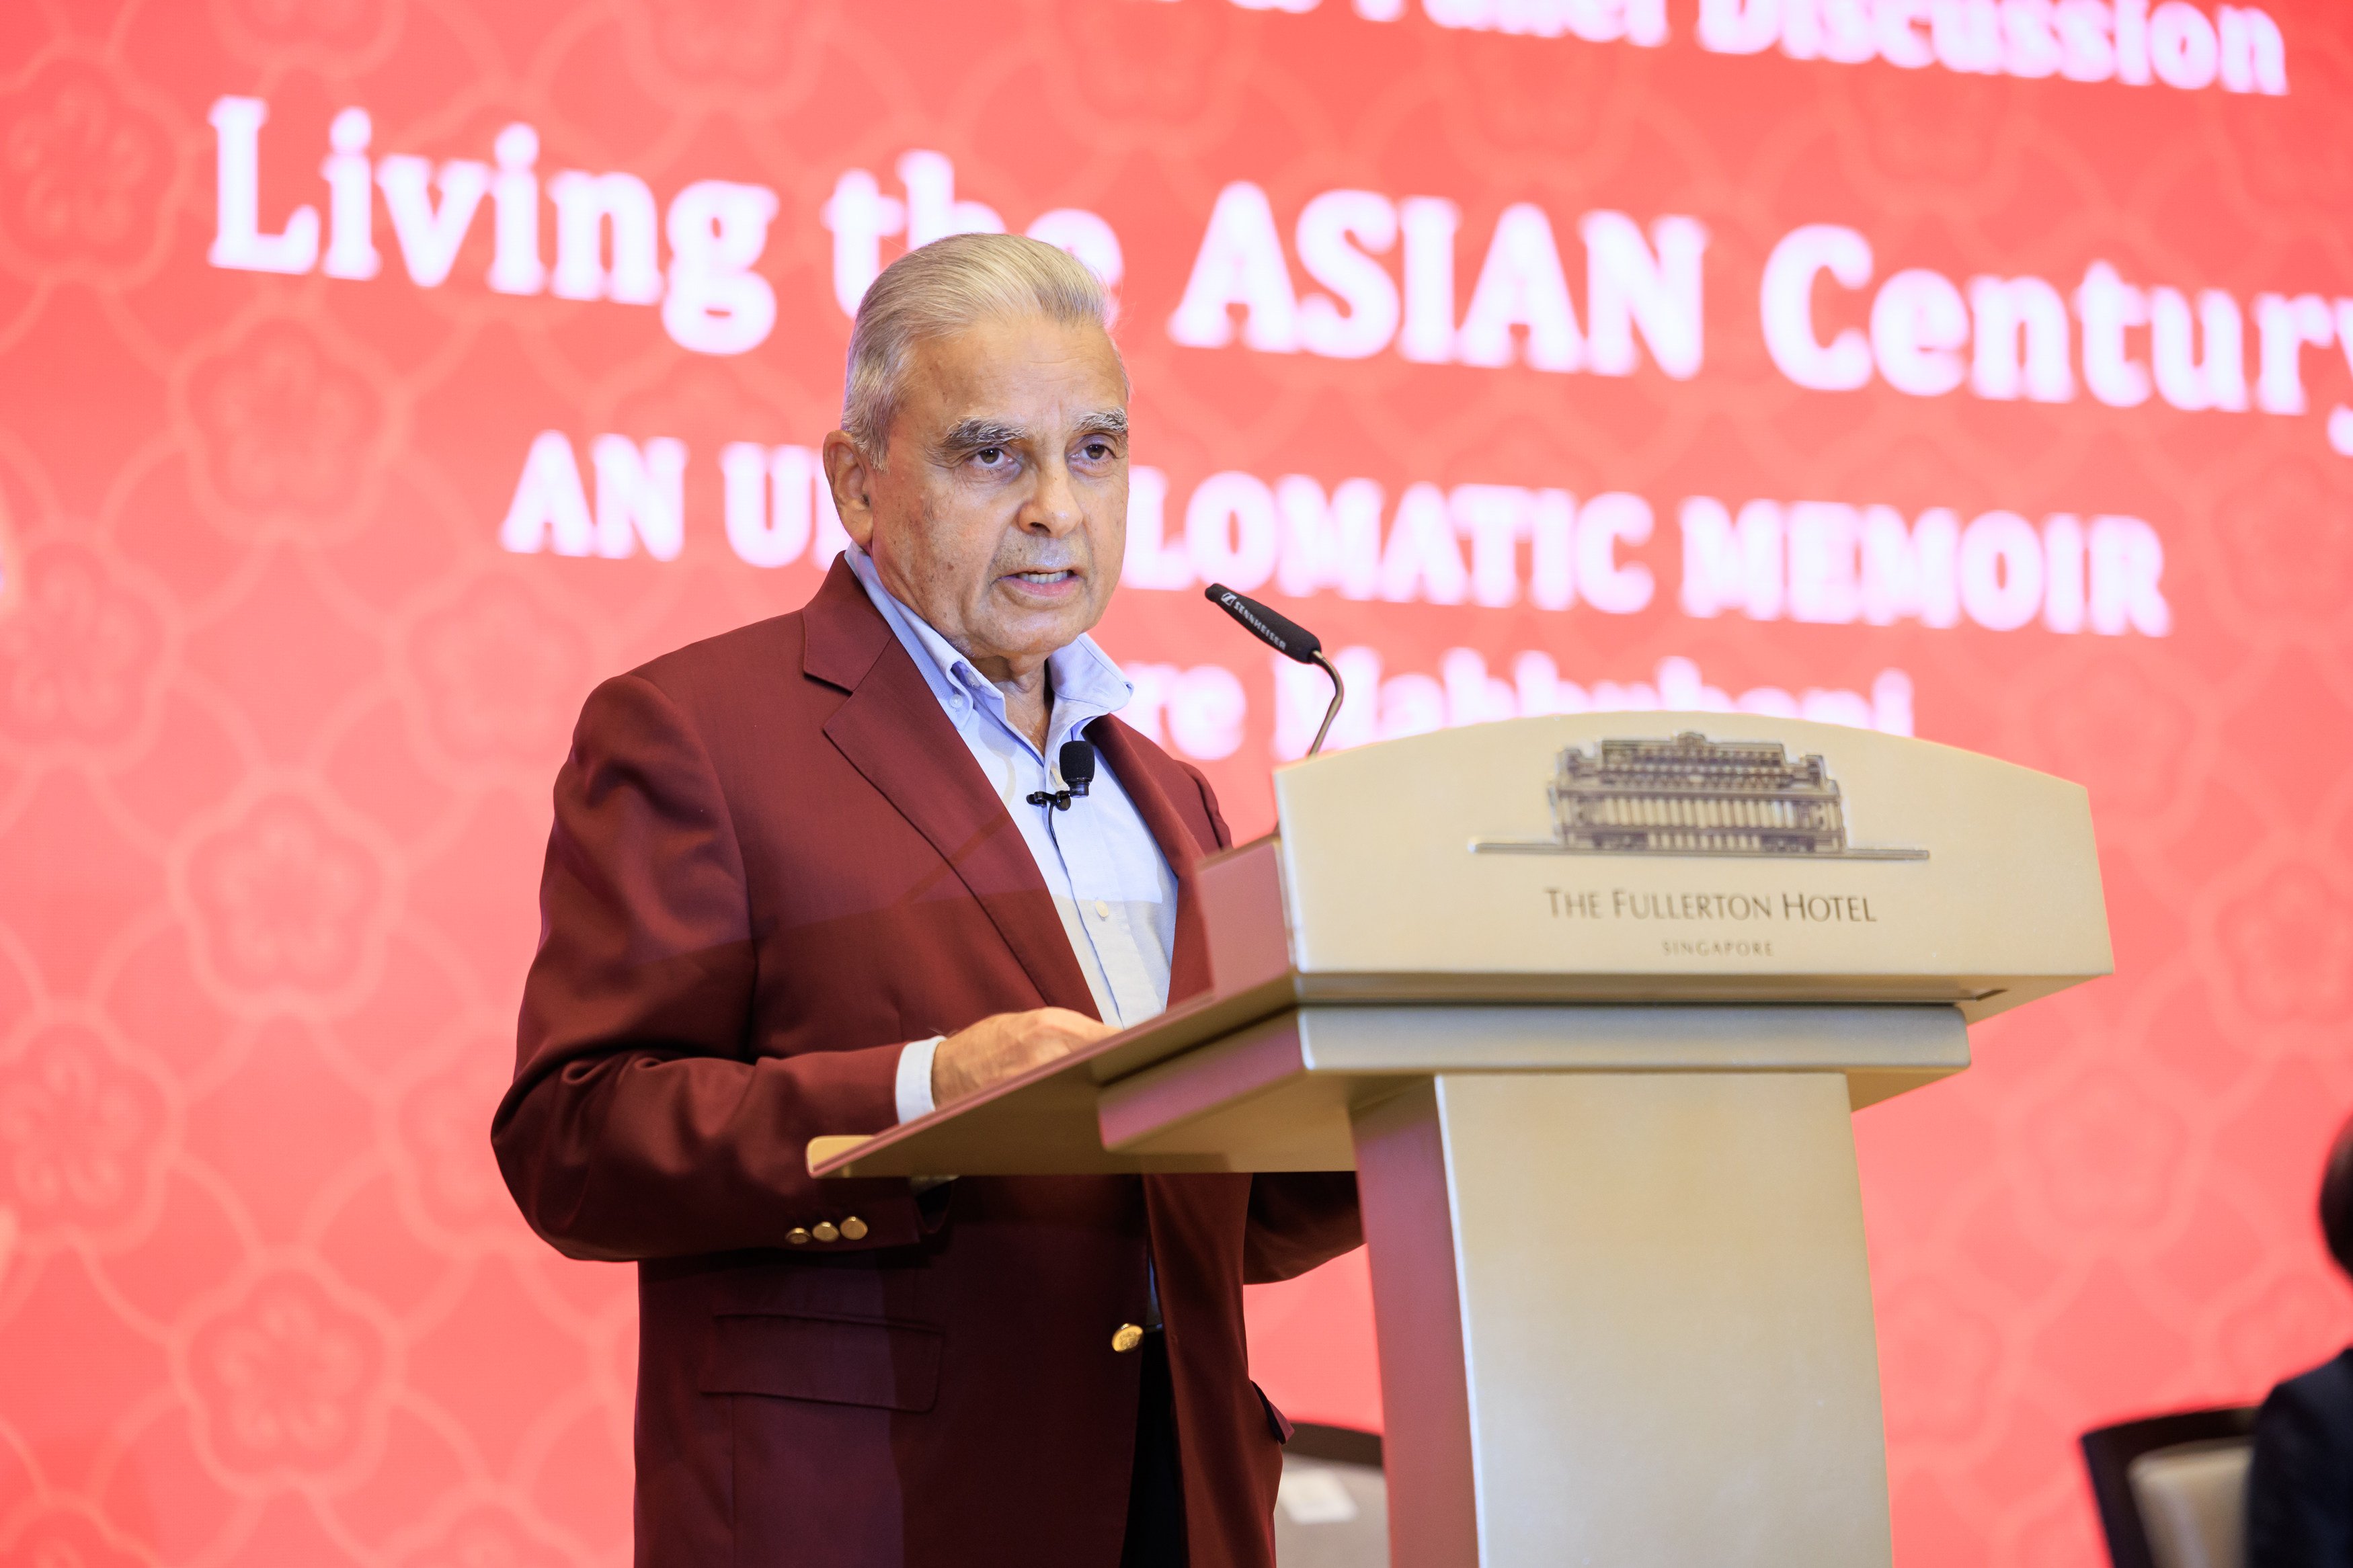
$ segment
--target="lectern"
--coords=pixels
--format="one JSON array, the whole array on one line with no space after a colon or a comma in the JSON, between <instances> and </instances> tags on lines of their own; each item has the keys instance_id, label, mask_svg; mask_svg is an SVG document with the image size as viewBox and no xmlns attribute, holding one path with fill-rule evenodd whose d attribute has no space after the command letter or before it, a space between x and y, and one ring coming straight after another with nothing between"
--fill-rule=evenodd
<instances>
[{"instance_id":1,"label":"lectern","mask_svg":"<svg viewBox=\"0 0 2353 1568\"><path fill-rule=\"evenodd\" d=\"M1851 1110L1964 1069L1968 1023L2113 969L2087 799L2080 786L1952 748L1837 726L1713 714L1605 714L1507 721L1375 744L1279 770L1276 833L1205 863L1192 879L1209 930L1214 991L1073 1057L879 1137L816 1140L811 1168L835 1175L1356 1169L1370 1257L1384 1398L1393 1562L1400 1568L1884 1568L1890 1560L1883 1420Z\"/></svg>"}]
</instances>

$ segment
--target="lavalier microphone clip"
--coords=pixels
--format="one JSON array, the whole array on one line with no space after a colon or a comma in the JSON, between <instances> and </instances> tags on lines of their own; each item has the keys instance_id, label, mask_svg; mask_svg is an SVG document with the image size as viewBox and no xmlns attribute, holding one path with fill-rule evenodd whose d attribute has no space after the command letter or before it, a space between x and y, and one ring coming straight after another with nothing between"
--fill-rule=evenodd
<instances>
[{"instance_id":1,"label":"lavalier microphone clip","mask_svg":"<svg viewBox=\"0 0 2353 1568\"><path fill-rule=\"evenodd\" d=\"M1096 754L1093 747L1084 741L1073 740L1064 743L1059 750L1058 767L1065 787L1058 791L1037 791L1026 796L1028 804L1067 811L1073 799L1087 796L1096 770Z\"/></svg>"}]
</instances>

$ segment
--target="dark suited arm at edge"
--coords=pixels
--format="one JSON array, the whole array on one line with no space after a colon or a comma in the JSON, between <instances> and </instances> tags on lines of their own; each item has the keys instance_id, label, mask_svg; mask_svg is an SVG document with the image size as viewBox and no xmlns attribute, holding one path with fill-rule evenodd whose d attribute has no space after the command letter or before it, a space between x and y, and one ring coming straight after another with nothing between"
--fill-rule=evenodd
<instances>
[{"instance_id":1,"label":"dark suited arm at edge","mask_svg":"<svg viewBox=\"0 0 2353 1568\"><path fill-rule=\"evenodd\" d=\"M894 1079L902 1043L755 1059L748 1039L754 964L743 867L724 798L707 753L674 705L651 680L631 674L608 680L588 698L554 791L555 816L542 885L542 939L523 988L516 1079L493 1119L492 1145L508 1186L533 1229L569 1257L617 1261L785 1247L790 1230L858 1215L867 1234L826 1245L826 1252L909 1244L926 1229L905 1182L814 1180L805 1167L807 1142L824 1132L882 1131L897 1121Z\"/></svg>"},{"instance_id":2,"label":"dark suited arm at edge","mask_svg":"<svg viewBox=\"0 0 2353 1568\"><path fill-rule=\"evenodd\" d=\"M2248 1568L2309 1568L2322 1564L2353 1564L2353 1350L2332 1362L2276 1386L2265 1400L2257 1418L2247 1493Z\"/></svg>"}]
</instances>

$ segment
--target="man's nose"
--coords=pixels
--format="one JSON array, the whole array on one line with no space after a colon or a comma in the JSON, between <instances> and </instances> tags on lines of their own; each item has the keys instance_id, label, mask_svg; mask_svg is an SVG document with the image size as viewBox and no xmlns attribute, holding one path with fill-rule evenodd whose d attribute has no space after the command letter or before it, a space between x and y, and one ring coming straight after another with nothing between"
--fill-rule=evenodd
<instances>
[{"instance_id":1,"label":"man's nose","mask_svg":"<svg viewBox=\"0 0 2353 1568\"><path fill-rule=\"evenodd\" d=\"M1024 529L1055 537L1066 534L1079 527L1083 516L1072 477L1066 462L1056 460L1039 464L1038 484L1018 521Z\"/></svg>"}]
</instances>

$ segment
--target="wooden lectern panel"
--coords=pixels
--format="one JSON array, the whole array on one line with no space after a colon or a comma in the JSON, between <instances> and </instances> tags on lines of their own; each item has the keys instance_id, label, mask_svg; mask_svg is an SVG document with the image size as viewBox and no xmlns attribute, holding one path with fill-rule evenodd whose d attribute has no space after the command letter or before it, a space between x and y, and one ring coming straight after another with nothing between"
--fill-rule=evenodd
<instances>
[{"instance_id":1,"label":"wooden lectern panel","mask_svg":"<svg viewBox=\"0 0 2353 1568\"><path fill-rule=\"evenodd\" d=\"M1393 1563L1399 1568L1546 1568L1581 1563L1690 1568L1888 1568L1891 1557L1877 1364L1862 1221L1844 1092L1831 1074L1725 1075L1695 1073L1438 1075L1359 1117L1359 1169L1381 1358Z\"/></svg>"}]
</instances>

